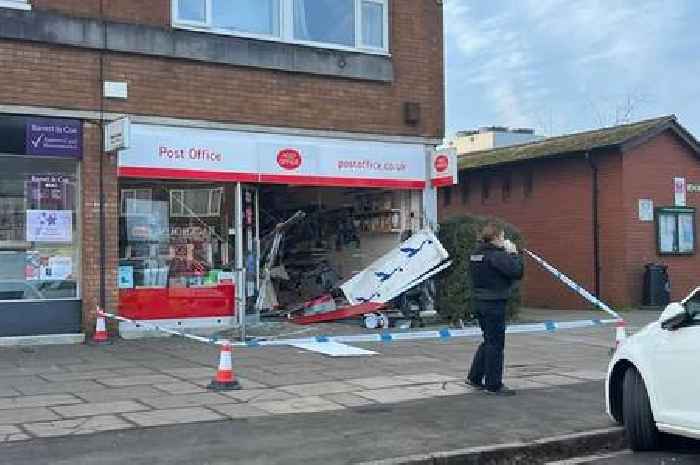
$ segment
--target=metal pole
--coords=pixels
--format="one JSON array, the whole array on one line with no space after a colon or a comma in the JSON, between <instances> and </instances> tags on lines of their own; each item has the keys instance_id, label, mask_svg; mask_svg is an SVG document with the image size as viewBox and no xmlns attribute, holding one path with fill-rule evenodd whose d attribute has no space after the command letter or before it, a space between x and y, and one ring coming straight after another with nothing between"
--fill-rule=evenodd
<instances>
[{"instance_id":1,"label":"metal pole","mask_svg":"<svg viewBox=\"0 0 700 465\"><path fill-rule=\"evenodd\" d=\"M243 238L243 202L242 183L236 183L235 200L235 211L234 215L235 227L235 263L237 279L236 289L237 295L237 307L241 339L244 343L246 336L246 285L245 280L246 280L243 257L243 249L244 245Z\"/></svg>"}]
</instances>

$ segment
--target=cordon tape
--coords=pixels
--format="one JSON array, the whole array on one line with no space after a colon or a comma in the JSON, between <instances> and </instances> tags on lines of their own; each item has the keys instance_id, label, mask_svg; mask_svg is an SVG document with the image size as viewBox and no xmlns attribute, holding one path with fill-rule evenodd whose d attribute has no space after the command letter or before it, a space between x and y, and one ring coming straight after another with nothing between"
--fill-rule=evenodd
<instances>
[{"instance_id":1,"label":"cordon tape","mask_svg":"<svg viewBox=\"0 0 700 465\"><path fill-rule=\"evenodd\" d=\"M234 347L246 347L253 348L257 347L286 346L314 342L358 343L363 342L384 342L435 339L447 339L465 337L477 337L482 335L480 328L451 329L399 332L394 333L388 332L369 334L330 336L320 336L305 338L269 340L255 340L244 342L233 342L215 337L204 337L179 331L148 322L142 322L117 315L98 310L98 314L111 319L132 324L137 327L141 327L207 344L221 345L228 344ZM566 275L529 250L522 250L540 265L578 294L595 306L609 314L614 319L593 319L557 322L553 321L547 321L540 323L509 325L506 329L506 333L515 334L545 332L554 332L560 330L577 329L612 324L622 321L620 315Z\"/></svg>"}]
</instances>

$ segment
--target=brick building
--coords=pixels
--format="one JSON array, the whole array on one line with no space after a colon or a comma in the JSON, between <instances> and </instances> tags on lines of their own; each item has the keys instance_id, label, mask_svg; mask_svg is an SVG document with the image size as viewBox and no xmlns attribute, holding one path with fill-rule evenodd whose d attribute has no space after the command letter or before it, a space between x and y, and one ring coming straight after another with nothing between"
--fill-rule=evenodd
<instances>
[{"instance_id":1,"label":"brick building","mask_svg":"<svg viewBox=\"0 0 700 465\"><path fill-rule=\"evenodd\" d=\"M697 278L700 260L696 252L695 236L700 178L699 146L697 140L671 116L619 126L547 139L539 142L478 152L460 157L460 185L440 192L439 215L441 219L465 213L495 216L504 219L522 229L529 248L617 308L642 304L644 267L648 263L668 264L672 298L679 299L700 284ZM557 308L586 308L584 301L532 262L529 262L524 285L524 303L530 306Z\"/></svg>"},{"instance_id":2,"label":"brick building","mask_svg":"<svg viewBox=\"0 0 700 465\"><path fill-rule=\"evenodd\" d=\"M177 319L198 316L236 322L229 300L248 307L259 282L261 209L285 199L366 198L399 191L388 213L374 207L366 231L387 229L396 234L436 222L436 192L429 180L427 160L444 133L442 9L440 3L417 0L335 0L331 1L251 0L236 15L219 0L0 0L0 205L0 337L91 331L95 309L100 300L113 312L144 289L168 288L169 296L181 295L190 310L178 313L163 307L158 315L133 313L132 317ZM102 124L128 116L131 124L131 147L118 153L104 153ZM142 307L158 302L162 295L155 292L149 297L140 296ZM177 260L187 270L174 277L171 260ZM232 273L238 292L228 292Z\"/></svg>"}]
</instances>

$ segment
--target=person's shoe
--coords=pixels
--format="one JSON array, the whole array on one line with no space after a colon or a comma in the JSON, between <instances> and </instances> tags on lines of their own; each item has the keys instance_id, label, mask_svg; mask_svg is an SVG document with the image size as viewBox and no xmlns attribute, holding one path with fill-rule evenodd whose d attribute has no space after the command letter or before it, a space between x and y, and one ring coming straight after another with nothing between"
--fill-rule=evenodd
<instances>
[{"instance_id":1,"label":"person's shoe","mask_svg":"<svg viewBox=\"0 0 700 465\"><path fill-rule=\"evenodd\" d=\"M477 390L484 390L485 388L484 384L472 382L469 378L465 379L465 385L466 385L473 388Z\"/></svg>"},{"instance_id":2,"label":"person's shoe","mask_svg":"<svg viewBox=\"0 0 700 465\"><path fill-rule=\"evenodd\" d=\"M496 390L484 389L484 391L486 394L498 396L512 396L516 395L516 391L513 390L504 386L503 385L500 389Z\"/></svg>"}]
</instances>

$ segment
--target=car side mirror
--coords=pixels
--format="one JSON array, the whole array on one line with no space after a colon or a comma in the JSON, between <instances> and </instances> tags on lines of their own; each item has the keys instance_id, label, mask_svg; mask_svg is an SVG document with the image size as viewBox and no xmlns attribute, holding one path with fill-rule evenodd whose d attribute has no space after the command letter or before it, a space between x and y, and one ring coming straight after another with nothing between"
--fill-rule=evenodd
<instances>
[{"instance_id":1,"label":"car side mirror","mask_svg":"<svg viewBox=\"0 0 700 465\"><path fill-rule=\"evenodd\" d=\"M662 329L672 331L677 329L687 321L689 317L685 307L682 303L675 302L670 304L665 308L660 317L659 320Z\"/></svg>"}]
</instances>

